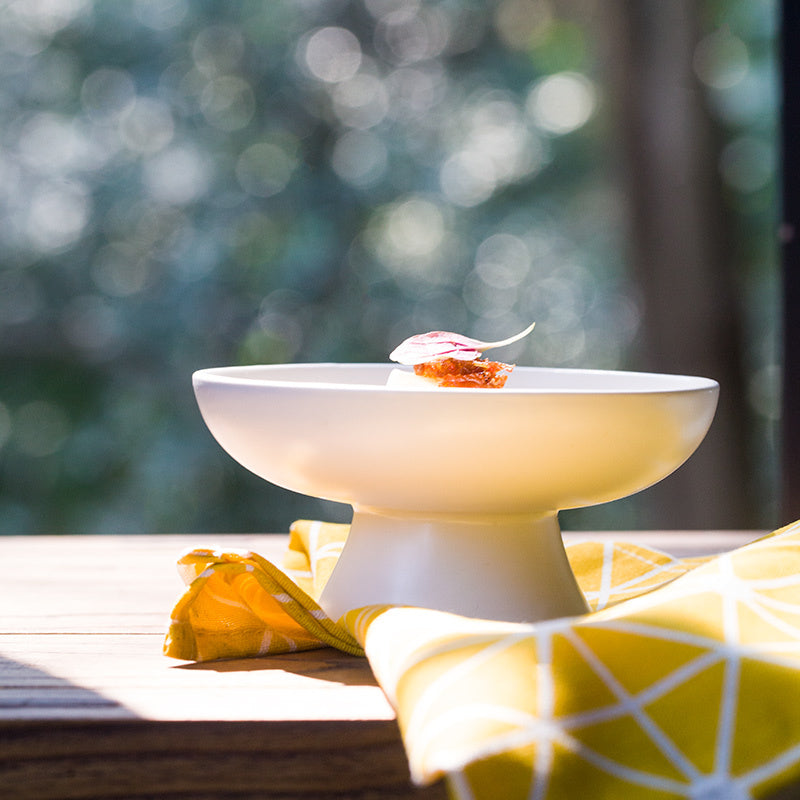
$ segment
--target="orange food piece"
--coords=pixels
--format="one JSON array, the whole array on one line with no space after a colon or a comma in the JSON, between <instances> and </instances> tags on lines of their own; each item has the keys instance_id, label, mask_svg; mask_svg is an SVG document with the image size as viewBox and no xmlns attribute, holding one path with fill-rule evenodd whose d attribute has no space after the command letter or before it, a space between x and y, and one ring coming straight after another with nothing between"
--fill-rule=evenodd
<instances>
[{"instance_id":1,"label":"orange food piece","mask_svg":"<svg viewBox=\"0 0 800 800\"><path fill-rule=\"evenodd\" d=\"M439 386L445 387L496 388L503 387L514 366L500 362L483 360L461 360L453 358L445 358L414 365L414 372L418 376L435 380Z\"/></svg>"}]
</instances>

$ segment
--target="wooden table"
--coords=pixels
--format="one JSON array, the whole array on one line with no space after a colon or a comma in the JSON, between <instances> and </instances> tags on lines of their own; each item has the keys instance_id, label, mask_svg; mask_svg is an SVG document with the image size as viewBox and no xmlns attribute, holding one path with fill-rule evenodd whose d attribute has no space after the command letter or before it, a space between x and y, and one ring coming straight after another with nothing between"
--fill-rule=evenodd
<instances>
[{"instance_id":1,"label":"wooden table","mask_svg":"<svg viewBox=\"0 0 800 800\"><path fill-rule=\"evenodd\" d=\"M444 787L412 788L394 715L364 660L326 649L291 655L201 664L181 662L163 657L161 650L169 614L182 589L174 564L181 552L188 547L249 548L278 562L287 540L284 536L190 536L138 537L0 537L0 798L50 800L133 798L211 800L345 798L349 800L445 799ZM614 534L613 538L643 541L680 556L722 551L756 538L757 532L644 532ZM610 534L567 534L566 538L607 538Z\"/></svg>"}]
</instances>

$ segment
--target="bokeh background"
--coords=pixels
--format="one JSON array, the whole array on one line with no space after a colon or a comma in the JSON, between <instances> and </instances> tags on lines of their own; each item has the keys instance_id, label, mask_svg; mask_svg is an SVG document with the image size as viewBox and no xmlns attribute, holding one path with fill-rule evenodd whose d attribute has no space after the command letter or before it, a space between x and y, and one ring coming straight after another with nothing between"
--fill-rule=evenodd
<instances>
[{"instance_id":1,"label":"bokeh background","mask_svg":"<svg viewBox=\"0 0 800 800\"><path fill-rule=\"evenodd\" d=\"M189 378L195 369L217 365L295 361L380 361L404 337L435 328L489 339L504 337L537 320L536 332L510 355L518 364L695 373L720 379L723 399L711 433L691 462L660 485L628 500L562 515L563 527L771 527L776 521L780 362L776 218L777 10L775 0L396 0L132 0L8 0L0 8L0 534L283 531L296 516L347 520L349 509L274 488L239 468L210 438L195 407Z\"/></svg>"}]
</instances>

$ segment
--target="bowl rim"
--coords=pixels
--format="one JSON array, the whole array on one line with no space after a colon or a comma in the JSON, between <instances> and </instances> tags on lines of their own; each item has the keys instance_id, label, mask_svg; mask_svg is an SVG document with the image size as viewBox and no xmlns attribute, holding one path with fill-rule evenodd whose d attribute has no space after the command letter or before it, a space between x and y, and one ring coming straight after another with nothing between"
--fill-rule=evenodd
<instances>
[{"instance_id":1,"label":"bowl rim","mask_svg":"<svg viewBox=\"0 0 800 800\"><path fill-rule=\"evenodd\" d=\"M675 373L657 373L640 371L528 366L516 366L514 371L528 375L543 374L551 376L580 377L614 376L612 380L631 379L635 381L653 382L653 386L622 387L574 386L552 387L513 386L496 389L469 387L430 388L409 386L387 386L381 383L336 382L329 380L294 380L283 377L269 377L270 372L290 372L307 373L316 370L363 370L371 373L385 371L387 378L392 369L401 369L400 365L389 362L380 363L360 362L297 362L293 363L217 366L198 369L191 375L194 388L206 384L293 389L317 391L362 392L384 394L408 394L434 396L478 395L483 396L560 395L636 395L718 391L719 383L711 378ZM253 376L253 370L265 375Z\"/></svg>"}]
</instances>

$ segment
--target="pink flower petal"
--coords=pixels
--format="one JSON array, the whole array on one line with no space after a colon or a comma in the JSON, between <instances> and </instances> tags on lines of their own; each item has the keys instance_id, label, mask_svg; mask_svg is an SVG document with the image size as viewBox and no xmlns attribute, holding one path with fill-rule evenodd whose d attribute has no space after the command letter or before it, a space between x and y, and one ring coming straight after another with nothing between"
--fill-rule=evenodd
<instances>
[{"instance_id":1,"label":"pink flower petal","mask_svg":"<svg viewBox=\"0 0 800 800\"><path fill-rule=\"evenodd\" d=\"M470 361L477 359L485 350L509 344L530 333L535 326L531 325L524 331L508 339L497 342L483 342L458 334L440 331L435 331L413 336L402 342L389 356L392 361L407 365L412 365L449 358Z\"/></svg>"},{"instance_id":2,"label":"pink flower petal","mask_svg":"<svg viewBox=\"0 0 800 800\"><path fill-rule=\"evenodd\" d=\"M474 342L466 337L442 331L436 331L413 336L401 343L390 355L390 359L402 364L411 365L448 358L455 358L461 360L473 360L479 357L480 351L475 346Z\"/></svg>"}]
</instances>

